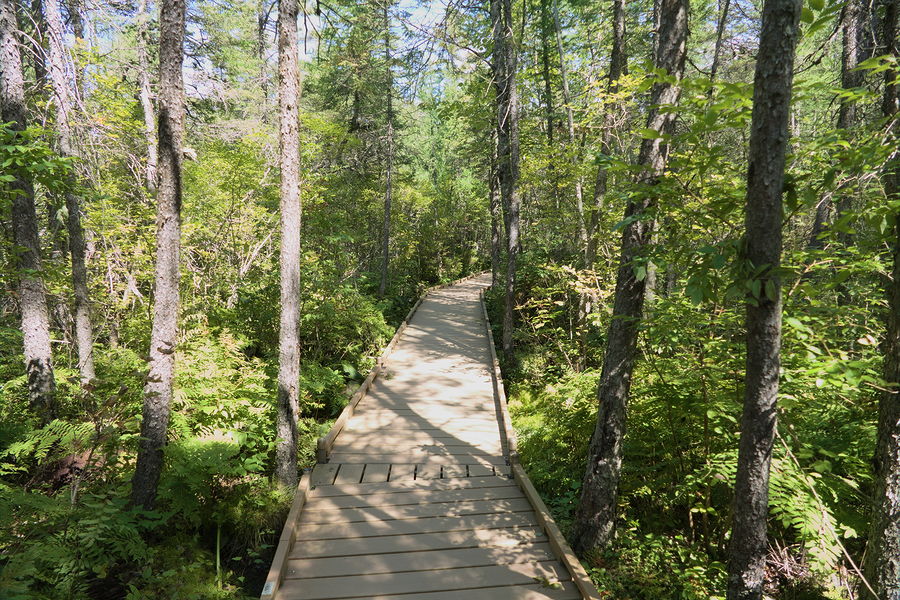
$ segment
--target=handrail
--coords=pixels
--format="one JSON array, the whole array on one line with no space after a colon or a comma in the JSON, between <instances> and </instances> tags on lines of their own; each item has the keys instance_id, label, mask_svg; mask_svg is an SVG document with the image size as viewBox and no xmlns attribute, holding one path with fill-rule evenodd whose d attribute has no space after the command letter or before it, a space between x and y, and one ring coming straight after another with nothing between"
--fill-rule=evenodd
<instances>
[{"instance_id":1,"label":"handrail","mask_svg":"<svg viewBox=\"0 0 900 600\"><path fill-rule=\"evenodd\" d=\"M515 432L512 426L499 363L497 356L483 291L480 296L484 322L488 338L492 365L492 381L497 407L501 414L501 432L507 444L507 461L510 466L513 479L526 496L535 511L537 518L549 541L554 552L567 569L584 600L600 600L600 596L580 561L569 546L546 506L520 463Z\"/></svg>"},{"instance_id":2,"label":"handrail","mask_svg":"<svg viewBox=\"0 0 900 600\"><path fill-rule=\"evenodd\" d=\"M274 557L259 600L273 600L281 584L285 565L296 538L296 525L309 494L311 478L311 472L305 472L300 480L279 540Z\"/></svg>"},{"instance_id":3,"label":"handrail","mask_svg":"<svg viewBox=\"0 0 900 600\"><path fill-rule=\"evenodd\" d=\"M502 375L487 311L484 295L484 290L480 291L480 297L483 319L489 344L490 356L492 367L492 384L500 415L501 432L506 445L506 454L507 464L511 464L511 457L517 454L517 443L516 434L512 426L508 411L507 400L502 380Z\"/></svg>"}]
</instances>

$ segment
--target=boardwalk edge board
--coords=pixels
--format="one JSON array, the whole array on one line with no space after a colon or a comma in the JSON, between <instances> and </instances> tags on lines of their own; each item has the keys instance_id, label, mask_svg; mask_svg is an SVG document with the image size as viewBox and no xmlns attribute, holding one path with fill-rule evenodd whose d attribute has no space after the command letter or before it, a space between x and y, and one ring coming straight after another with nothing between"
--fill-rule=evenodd
<instances>
[{"instance_id":1,"label":"boardwalk edge board","mask_svg":"<svg viewBox=\"0 0 900 600\"><path fill-rule=\"evenodd\" d=\"M364 381L354 393L328 433L322 437L318 438L316 455L318 463L327 463L337 437L354 413L356 407L368 392L377 376L382 372L386 360L395 347L413 316L425 298L431 293L440 289L458 284L480 276L486 272L479 272L451 282L430 287L422 293L404 319L376 362L376 366L370 372Z\"/></svg>"},{"instance_id":2,"label":"boardwalk edge board","mask_svg":"<svg viewBox=\"0 0 900 600\"><path fill-rule=\"evenodd\" d=\"M499 361L497 356L483 290L479 294L493 367L492 372L493 388L498 409L501 413L501 433L506 442L508 450L507 460L512 472L512 476L518 486L523 492L534 510L541 528L547 536L554 552L569 572L579 591L585 600L600 600L600 596L580 561L569 546L542 499L537 492L520 462L517 447L516 435L511 423Z\"/></svg>"},{"instance_id":3,"label":"boardwalk edge board","mask_svg":"<svg viewBox=\"0 0 900 600\"><path fill-rule=\"evenodd\" d=\"M278 543L274 557L259 600L273 600L281 585L283 578L284 569L296 538L296 530L300 515L310 493L312 473L309 471L304 473L298 485Z\"/></svg>"}]
</instances>

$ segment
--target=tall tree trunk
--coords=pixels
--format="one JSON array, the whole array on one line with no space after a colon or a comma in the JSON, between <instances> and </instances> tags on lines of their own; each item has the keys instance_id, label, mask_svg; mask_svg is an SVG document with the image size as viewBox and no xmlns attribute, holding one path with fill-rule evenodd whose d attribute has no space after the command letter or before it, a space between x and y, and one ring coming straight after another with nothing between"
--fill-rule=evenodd
<instances>
[{"instance_id":1,"label":"tall tree trunk","mask_svg":"<svg viewBox=\"0 0 900 600\"><path fill-rule=\"evenodd\" d=\"M498 135L496 125L491 129L491 144L492 148L489 179L490 208L491 224L491 261L492 281L491 288L495 290L500 286L500 277L503 233L501 201L501 195L498 168Z\"/></svg>"},{"instance_id":2,"label":"tall tree trunk","mask_svg":"<svg viewBox=\"0 0 900 600\"><path fill-rule=\"evenodd\" d=\"M149 28L150 14L147 7L147 0L139 0L137 19L137 48L140 90L139 95L143 115L145 131L147 139L147 161L145 174L147 190L152 194L156 192L158 162L156 132L156 117L153 104L149 71L149 61L147 51L149 47Z\"/></svg>"},{"instance_id":3,"label":"tall tree trunk","mask_svg":"<svg viewBox=\"0 0 900 600\"><path fill-rule=\"evenodd\" d=\"M280 151L281 180L280 187L281 229L282 236L280 250L281 302L279 353L277 435L275 475L280 485L292 489L297 486L297 426L299 414L300 351L299 347L301 202L300 198L299 129L298 108L299 90L298 37L297 30L298 0L279 0L278 36L279 89Z\"/></svg>"},{"instance_id":4,"label":"tall tree trunk","mask_svg":"<svg viewBox=\"0 0 900 600\"><path fill-rule=\"evenodd\" d=\"M863 73L857 70L861 57L861 50L859 42L862 7L859 0L848 0L841 13L842 44L841 77L841 87L846 91L863 85ZM828 220L832 212L832 201L828 198L823 198L817 206L812 228L807 246L810 249L822 249L824 244L822 237L828 227ZM851 100L841 98L838 106L837 127L848 133L856 123L856 104ZM852 197L843 187L839 193L835 218L839 219L851 210ZM846 247L853 241L850 233L842 232L838 234L841 245ZM845 295L842 289L841 296Z\"/></svg>"},{"instance_id":5,"label":"tall tree trunk","mask_svg":"<svg viewBox=\"0 0 900 600\"><path fill-rule=\"evenodd\" d=\"M66 5L69 21L71 25L75 40L76 48L86 43L85 36L85 24L82 12L83 4L82 0L67 0ZM78 69L75 67L73 74L75 79L74 84L74 88L77 94L82 88L84 79L85 69Z\"/></svg>"},{"instance_id":6,"label":"tall tree trunk","mask_svg":"<svg viewBox=\"0 0 900 600\"><path fill-rule=\"evenodd\" d=\"M730 4L730 0L720 0L721 8L720 18L717 25L716 38L714 48L713 59L710 71L710 80L714 81L717 75L721 57L722 45L724 32L727 21Z\"/></svg>"},{"instance_id":7,"label":"tall tree trunk","mask_svg":"<svg viewBox=\"0 0 900 600\"><path fill-rule=\"evenodd\" d=\"M95 376L93 353L93 330L91 318L84 234L81 219L81 200L73 191L65 192L67 213L68 245L71 259L74 306L75 339L78 356L78 366L82 384L88 384ZM72 137L71 114L72 105L68 78L66 74L69 63L63 41L63 23L58 0L46 0L45 6L49 44L50 81L52 87L56 119L57 139L60 156L73 157L77 155ZM74 189L76 183L73 176L70 187Z\"/></svg>"},{"instance_id":8,"label":"tall tree trunk","mask_svg":"<svg viewBox=\"0 0 900 600\"><path fill-rule=\"evenodd\" d=\"M579 162L577 143L574 124L574 113L570 91L564 51L559 13L558 0L552 0L553 19L557 49L560 63L560 74L564 104L566 109L567 129L572 163L576 170ZM576 174L574 183L576 206L576 212L579 240L581 244L580 252L586 252L588 240L583 201L583 182L581 176Z\"/></svg>"},{"instance_id":9,"label":"tall tree trunk","mask_svg":"<svg viewBox=\"0 0 900 600\"><path fill-rule=\"evenodd\" d=\"M19 250L15 256L15 264L18 274L18 287L22 329L24 340L24 354L30 404L47 422L56 416L55 386L46 295L42 276L40 245L32 182L24 179L18 179L10 184L13 192L12 199L13 242ZM17 36L18 32L15 4L14 0L0 0L0 110L3 122L11 123L16 132L24 130L26 125L24 78Z\"/></svg>"},{"instance_id":10,"label":"tall tree trunk","mask_svg":"<svg viewBox=\"0 0 900 600\"><path fill-rule=\"evenodd\" d=\"M766 0L763 7L761 33L754 82L753 108L749 149L743 258L746 262L748 274L763 269L756 277L759 293L746 298L746 344L747 350L744 400L733 510L733 525L729 555L727 599L756 600L762 598L767 548L768 485L773 443L777 419L776 405L779 382L782 305L779 272L782 248L783 191L785 158L788 147L790 105L794 58L802 0Z\"/></svg>"},{"instance_id":11,"label":"tall tree trunk","mask_svg":"<svg viewBox=\"0 0 900 600\"><path fill-rule=\"evenodd\" d=\"M607 545L612 538L615 524L627 404L635 358L638 327L643 311L646 278L638 276L637 270L643 266L642 256L652 237L652 221L648 213L655 203L652 188L664 173L667 157L667 146L662 138L646 139L642 142L638 164L644 171L636 178L644 196L630 201L625 214L627 224L623 232L612 320L608 329L607 344L598 391L599 410L596 427L589 448L587 465L573 531L573 547L580 552ZM683 74L686 56L688 0L660 0L659 40L653 64L679 81ZM667 136L673 132L675 116L673 112L659 109L664 106L676 106L681 89L673 83L659 82L652 87L647 127Z\"/></svg>"},{"instance_id":12,"label":"tall tree trunk","mask_svg":"<svg viewBox=\"0 0 900 600\"><path fill-rule=\"evenodd\" d=\"M900 211L896 211L893 238L888 240L892 254L892 275L887 288L888 303L887 326L885 343L884 380L894 385L882 392L879 404L878 431L875 452L875 484L873 494L873 512L866 569L867 577L877 594L879 600L900 600L900 485L900 292ZM892 122L893 132L890 138L896 150L900 137L896 132L898 109L898 86L895 70L886 70L885 75L885 88L882 107L884 115ZM886 53L898 58L897 25L899 5L898 0L888 0L884 5L883 30L887 44ZM900 152L895 151L887 171L883 176L885 193L889 200L900 200Z\"/></svg>"},{"instance_id":13,"label":"tall tree trunk","mask_svg":"<svg viewBox=\"0 0 900 600\"><path fill-rule=\"evenodd\" d=\"M518 101L516 86L517 55L514 37L511 0L491 0L490 7L494 48L492 57L493 79L496 91L498 134L498 172L506 222L507 260L502 341L502 352L507 362L513 361L513 341L517 262L520 246L519 238L520 218L520 199L518 191L519 160Z\"/></svg>"},{"instance_id":14,"label":"tall tree trunk","mask_svg":"<svg viewBox=\"0 0 900 600\"><path fill-rule=\"evenodd\" d=\"M546 126L546 133L548 142L548 146L552 147L554 138L553 100L549 54L550 17L549 0L541 0L540 4L541 16L541 52L542 74L544 85L544 102Z\"/></svg>"},{"instance_id":15,"label":"tall tree trunk","mask_svg":"<svg viewBox=\"0 0 900 600\"><path fill-rule=\"evenodd\" d=\"M391 212L392 192L392 176L394 147L393 132L393 106L392 101L393 89L393 80L391 66L391 48L389 7L386 1L383 6L384 25L385 29L384 33L386 72L387 83L386 88L386 162L384 208L384 218L382 236L382 259L379 289L379 297L384 298L387 289L389 274L389 259Z\"/></svg>"},{"instance_id":16,"label":"tall tree trunk","mask_svg":"<svg viewBox=\"0 0 900 600\"><path fill-rule=\"evenodd\" d=\"M148 380L144 390L143 415L140 444L135 474L132 480L132 503L150 510L154 507L163 461L163 453L170 413L175 365L179 304L181 213L182 195L181 170L184 111L184 96L182 70L185 27L185 0L162 0L160 11L159 74L159 183L157 197L157 251L155 271L153 320L150 343Z\"/></svg>"},{"instance_id":17,"label":"tall tree trunk","mask_svg":"<svg viewBox=\"0 0 900 600\"><path fill-rule=\"evenodd\" d=\"M268 23L268 15L267 0L259 0L257 7L257 33L256 48L257 58L259 62L259 70L260 88L262 93L264 110L268 103L268 98L269 84L267 75L265 51L266 51L266 31Z\"/></svg>"},{"instance_id":18,"label":"tall tree trunk","mask_svg":"<svg viewBox=\"0 0 900 600\"><path fill-rule=\"evenodd\" d=\"M46 30L44 17L43 0L32 0L29 11L31 20L33 25L33 32L32 36L34 43L33 51L26 54L26 56L30 57L35 74L35 79L38 87L42 87L45 83L47 79L45 37Z\"/></svg>"},{"instance_id":19,"label":"tall tree trunk","mask_svg":"<svg viewBox=\"0 0 900 600\"><path fill-rule=\"evenodd\" d=\"M594 187L593 200L594 205L588 225L588 242L586 252L586 268L592 269L596 258L597 240L596 236L603 213L604 202L608 184L608 172L605 160L612 152L612 141L615 124L615 113L619 108L614 105L608 107L604 118L605 122L601 140L601 153L603 158L598 164ZM613 0L613 35L607 87L607 94L615 94L618 90L618 79L625 74L627 66L627 57L625 53L625 35L626 31L625 12L625 0Z\"/></svg>"}]
</instances>

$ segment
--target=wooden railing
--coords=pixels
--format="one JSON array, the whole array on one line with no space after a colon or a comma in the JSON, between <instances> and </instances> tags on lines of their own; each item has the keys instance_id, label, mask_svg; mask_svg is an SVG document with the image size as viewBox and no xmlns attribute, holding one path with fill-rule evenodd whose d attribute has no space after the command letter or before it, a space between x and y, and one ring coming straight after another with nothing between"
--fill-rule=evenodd
<instances>
[{"instance_id":1,"label":"wooden railing","mask_svg":"<svg viewBox=\"0 0 900 600\"><path fill-rule=\"evenodd\" d=\"M512 426L500 367L493 338L493 334L489 319L483 289L480 296L484 322L489 345L492 365L492 381L497 409L500 414L501 437L506 443L506 458L511 470L511 474L516 483L526 496L535 511L539 524L547 536L553 550L570 573L583 598L587 600L600 600L600 596L583 566L568 544L520 462L515 431Z\"/></svg>"}]
</instances>

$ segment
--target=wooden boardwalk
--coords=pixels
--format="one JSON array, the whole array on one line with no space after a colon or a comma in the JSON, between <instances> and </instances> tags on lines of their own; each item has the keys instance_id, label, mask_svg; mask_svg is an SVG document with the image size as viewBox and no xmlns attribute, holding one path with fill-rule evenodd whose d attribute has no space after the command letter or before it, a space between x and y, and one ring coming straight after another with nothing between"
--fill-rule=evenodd
<instances>
[{"instance_id":1,"label":"wooden boardwalk","mask_svg":"<svg viewBox=\"0 0 900 600\"><path fill-rule=\"evenodd\" d=\"M262 598L284 600L367 598L412 600L553 599L600 598L572 554L517 461L492 343L488 335L480 293L489 283L489 276L484 275L431 291L412 311L379 362L327 437L320 441L319 465L301 481Z\"/></svg>"}]
</instances>

